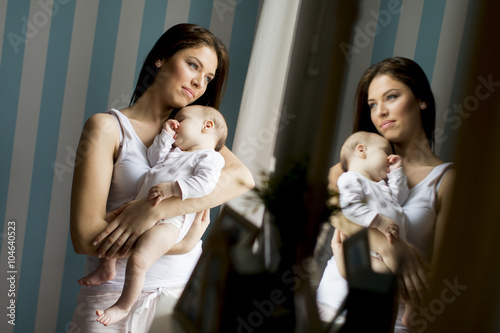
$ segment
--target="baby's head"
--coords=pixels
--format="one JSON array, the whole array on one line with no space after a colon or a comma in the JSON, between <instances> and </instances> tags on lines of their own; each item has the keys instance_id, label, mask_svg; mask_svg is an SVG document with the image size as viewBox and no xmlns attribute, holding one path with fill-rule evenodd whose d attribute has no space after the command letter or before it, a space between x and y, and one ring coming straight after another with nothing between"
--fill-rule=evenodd
<instances>
[{"instance_id":1,"label":"baby's head","mask_svg":"<svg viewBox=\"0 0 500 333\"><path fill-rule=\"evenodd\" d=\"M193 105L182 108L178 111L174 119L179 122L179 126L176 130L176 137L175 146L186 151L200 149L214 149L218 151L224 146L228 132L226 121L219 111L212 107L197 105Z\"/></svg>"},{"instance_id":2,"label":"baby's head","mask_svg":"<svg viewBox=\"0 0 500 333\"><path fill-rule=\"evenodd\" d=\"M392 148L388 140L378 134L361 131L353 134L347 138L341 149L341 164L343 171L355 171L364 175L374 181L379 181L387 178L387 169L389 165L388 157L392 152Z\"/></svg>"}]
</instances>

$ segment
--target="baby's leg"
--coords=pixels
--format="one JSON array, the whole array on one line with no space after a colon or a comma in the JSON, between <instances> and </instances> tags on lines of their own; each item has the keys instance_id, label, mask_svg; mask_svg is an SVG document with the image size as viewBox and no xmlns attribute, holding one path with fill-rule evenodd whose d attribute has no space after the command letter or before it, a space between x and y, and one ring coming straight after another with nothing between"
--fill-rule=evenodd
<instances>
[{"instance_id":1,"label":"baby's leg","mask_svg":"<svg viewBox=\"0 0 500 333\"><path fill-rule=\"evenodd\" d=\"M92 272L88 275L78 280L78 283L83 286L87 286L88 287L100 284L111 280L115 277L116 273L116 258L111 258L107 260L105 259L99 259L99 266Z\"/></svg>"},{"instance_id":2,"label":"baby's leg","mask_svg":"<svg viewBox=\"0 0 500 333\"><path fill-rule=\"evenodd\" d=\"M124 287L121 295L117 302L112 306L104 311L98 309L96 312L98 316L97 320L106 326L114 323L125 317L129 312L132 306L139 296L145 281L145 275L148 269L163 255L174 245L179 233L179 229L170 223L164 223L156 226L144 233L139 239L136 247L128 259L127 263Z\"/></svg>"},{"instance_id":3,"label":"baby's leg","mask_svg":"<svg viewBox=\"0 0 500 333\"><path fill-rule=\"evenodd\" d=\"M346 275L344 257L342 242L348 237L344 235L337 229L335 229L332 239L331 243L331 247L333 252L334 259L336 263L339 273L344 279L346 279Z\"/></svg>"},{"instance_id":4,"label":"baby's leg","mask_svg":"<svg viewBox=\"0 0 500 333\"><path fill-rule=\"evenodd\" d=\"M334 251L334 259L336 263L339 274L345 279L347 279L346 275L345 264L343 255L342 255L337 252L336 254Z\"/></svg>"},{"instance_id":5,"label":"baby's leg","mask_svg":"<svg viewBox=\"0 0 500 333\"><path fill-rule=\"evenodd\" d=\"M413 313L415 309L414 308L411 304L407 303L405 303L405 308L404 313L402 318L402 322L404 326L410 329L413 329L412 324L411 326L410 318Z\"/></svg>"},{"instance_id":6,"label":"baby's leg","mask_svg":"<svg viewBox=\"0 0 500 333\"><path fill-rule=\"evenodd\" d=\"M380 259L374 256L371 256L371 263L373 271L377 272L378 273L391 273L391 272L387 265ZM405 303L405 308L402 320L403 325L410 329L411 329L410 324L410 317L414 310L413 306L411 304Z\"/></svg>"}]
</instances>

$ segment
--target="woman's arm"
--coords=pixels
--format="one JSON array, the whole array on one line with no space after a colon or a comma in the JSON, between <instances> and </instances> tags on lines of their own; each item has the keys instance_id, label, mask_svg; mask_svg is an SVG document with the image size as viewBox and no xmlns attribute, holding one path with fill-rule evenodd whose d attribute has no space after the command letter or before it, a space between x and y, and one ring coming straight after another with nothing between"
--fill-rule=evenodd
<instances>
[{"instance_id":1,"label":"woman's arm","mask_svg":"<svg viewBox=\"0 0 500 333\"><path fill-rule=\"evenodd\" d=\"M448 219L448 216L450 211L452 198L451 196L456 175L456 171L454 169L450 169L443 177L439 190L438 190L436 210L437 215L436 219L434 240L433 249L434 249L431 263L431 267L436 264L436 259L441 248L441 242L445 228L445 224Z\"/></svg>"},{"instance_id":2,"label":"woman's arm","mask_svg":"<svg viewBox=\"0 0 500 333\"><path fill-rule=\"evenodd\" d=\"M80 254L97 255L96 248L92 246L92 239L108 225L105 219L107 198L113 170L113 158L119 144L119 127L113 116L105 114L96 114L89 118L84 126L77 151L73 179L71 199L71 206L70 227L73 246L76 253Z\"/></svg>"},{"instance_id":3,"label":"woman's arm","mask_svg":"<svg viewBox=\"0 0 500 333\"><path fill-rule=\"evenodd\" d=\"M204 197L189 199L182 201L178 198L174 197L164 200L154 208L150 202L144 199L135 201L130 205L103 231L94 238L95 243L102 243L98 251L102 256L111 256L117 253L126 253L133 245L139 236L148 229L147 226L153 225L159 220L190 213L201 212L207 209L217 206L230 200L246 192L254 186L253 177L248 169L242 163L227 147L223 147L220 152L225 160L225 165L222 171L218 182L214 190L208 195ZM134 227L134 221L139 218L145 221L141 226Z\"/></svg>"},{"instance_id":4,"label":"woman's arm","mask_svg":"<svg viewBox=\"0 0 500 333\"><path fill-rule=\"evenodd\" d=\"M337 182L340 176L343 172L343 171L339 162L337 164L330 168L328 178L328 190L338 192L338 189Z\"/></svg>"},{"instance_id":5,"label":"woman's arm","mask_svg":"<svg viewBox=\"0 0 500 333\"><path fill-rule=\"evenodd\" d=\"M366 228L348 220L342 213L338 213L331 216L330 219L330 223L343 234L349 237L350 236ZM372 228L368 228L368 233L370 248L374 251L382 255L384 252L386 255L390 255L392 250L389 243L386 238L381 232L376 229ZM396 270L396 267L393 265L392 269Z\"/></svg>"},{"instance_id":6,"label":"woman's arm","mask_svg":"<svg viewBox=\"0 0 500 333\"><path fill-rule=\"evenodd\" d=\"M196 245L201 238L203 234L207 228L210 222L210 210L208 209L204 211L197 213L192 225L183 239L178 243L174 245L167 254L171 255L175 255L184 254L190 252Z\"/></svg>"},{"instance_id":7,"label":"woman's arm","mask_svg":"<svg viewBox=\"0 0 500 333\"><path fill-rule=\"evenodd\" d=\"M424 293L428 288L428 280L425 265L415 250L410 244L398 239L394 239L392 243L388 242L386 237L379 231L373 228L368 228L368 234L370 249L378 253L382 256L384 262L393 273L399 276L401 284L399 288L401 296L405 299L409 298L412 303L416 304L420 304ZM330 219L333 226L344 234L349 236L365 228L350 221L342 214L338 214Z\"/></svg>"}]
</instances>

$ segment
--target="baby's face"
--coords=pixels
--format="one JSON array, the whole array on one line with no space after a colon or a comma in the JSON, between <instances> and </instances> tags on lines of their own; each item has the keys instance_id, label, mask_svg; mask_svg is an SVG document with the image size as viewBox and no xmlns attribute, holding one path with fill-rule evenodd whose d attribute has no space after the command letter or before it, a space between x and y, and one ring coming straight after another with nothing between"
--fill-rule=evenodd
<instances>
[{"instance_id":1,"label":"baby's face","mask_svg":"<svg viewBox=\"0 0 500 333\"><path fill-rule=\"evenodd\" d=\"M367 169L366 171L374 181L379 181L387 178L388 169L389 165L388 156L392 153L392 149L389 143L386 139L380 138L380 140L375 140L371 143L367 145L366 157Z\"/></svg>"},{"instance_id":2,"label":"baby's face","mask_svg":"<svg viewBox=\"0 0 500 333\"><path fill-rule=\"evenodd\" d=\"M176 114L175 119L179 122L179 126L176 130L175 142L175 146L182 150L189 150L203 142L202 133L203 125L203 121L200 116L200 113L194 108L183 108Z\"/></svg>"}]
</instances>

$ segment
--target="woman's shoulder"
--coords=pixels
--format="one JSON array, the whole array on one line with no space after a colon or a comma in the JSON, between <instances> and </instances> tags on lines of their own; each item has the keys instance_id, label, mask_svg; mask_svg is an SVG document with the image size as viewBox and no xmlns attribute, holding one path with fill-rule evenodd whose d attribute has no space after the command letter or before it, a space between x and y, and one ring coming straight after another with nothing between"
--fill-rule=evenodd
<instances>
[{"instance_id":1,"label":"woman's shoulder","mask_svg":"<svg viewBox=\"0 0 500 333\"><path fill-rule=\"evenodd\" d=\"M100 134L104 135L109 134L113 134L119 130L119 126L118 122L116 118L113 114L109 113L96 113L87 119L84 126L84 130L91 131L99 131L99 135Z\"/></svg>"},{"instance_id":2,"label":"woman's shoulder","mask_svg":"<svg viewBox=\"0 0 500 333\"><path fill-rule=\"evenodd\" d=\"M102 113L96 113L92 115L87 119L87 123L95 124L99 124L102 122L106 122L110 120L116 119L116 116L112 115L114 114L110 112L104 112Z\"/></svg>"},{"instance_id":3,"label":"woman's shoulder","mask_svg":"<svg viewBox=\"0 0 500 333\"><path fill-rule=\"evenodd\" d=\"M414 187L430 177L448 164L443 161L433 154L432 156L419 161L407 163L403 164L403 170L408 180L408 184L410 188Z\"/></svg>"},{"instance_id":4,"label":"woman's shoulder","mask_svg":"<svg viewBox=\"0 0 500 333\"><path fill-rule=\"evenodd\" d=\"M429 166L430 172L432 174L439 179L451 178L455 174L455 170L454 165L452 162L446 162L436 157L436 158L433 163Z\"/></svg>"},{"instance_id":5,"label":"woman's shoulder","mask_svg":"<svg viewBox=\"0 0 500 333\"><path fill-rule=\"evenodd\" d=\"M453 165L452 163L447 163L442 165L443 169L443 171L441 179L439 183L438 196L446 195L450 193L451 193L453 185L455 181L456 177L456 170Z\"/></svg>"}]
</instances>

